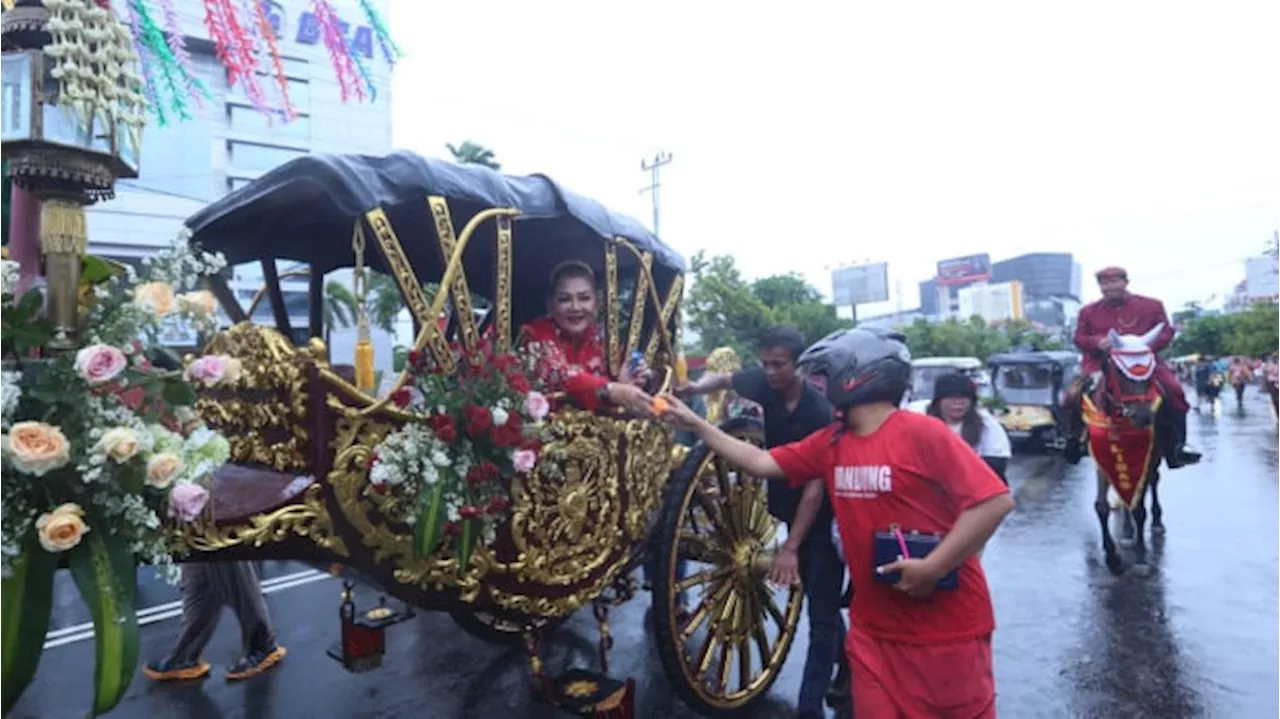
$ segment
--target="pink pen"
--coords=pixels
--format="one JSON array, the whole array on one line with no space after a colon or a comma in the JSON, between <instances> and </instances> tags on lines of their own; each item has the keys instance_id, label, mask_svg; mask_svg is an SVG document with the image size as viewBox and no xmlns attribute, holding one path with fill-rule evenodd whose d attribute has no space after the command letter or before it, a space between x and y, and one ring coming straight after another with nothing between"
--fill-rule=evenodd
<instances>
[{"instance_id":1,"label":"pink pen","mask_svg":"<svg viewBox=\"0 0 1280 719\"><path fill-rule=\"evenodd\" d=\"M897 538L901 552L902 558L910 558L909 550L906 544L904 536L899 526L895 525L891 528Z\"/></svg>"}]
</instances>

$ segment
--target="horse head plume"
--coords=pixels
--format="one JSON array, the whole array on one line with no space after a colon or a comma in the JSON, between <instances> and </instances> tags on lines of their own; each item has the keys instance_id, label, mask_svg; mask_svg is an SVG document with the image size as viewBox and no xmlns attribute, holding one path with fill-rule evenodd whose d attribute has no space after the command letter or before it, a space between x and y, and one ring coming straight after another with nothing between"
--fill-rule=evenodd
<instances>
[{"instance_id":1,"label":"horse head plume","mask_svg":"<svg viewBox=\"0 0 1280 719\"><path fill-rule=\"evenodd\" d=\"M1162 322L1157 324L1140 337L1144 346L1150 347L1151 345L1163 330L1166 325Z\"/></svg>"}]
</instances>

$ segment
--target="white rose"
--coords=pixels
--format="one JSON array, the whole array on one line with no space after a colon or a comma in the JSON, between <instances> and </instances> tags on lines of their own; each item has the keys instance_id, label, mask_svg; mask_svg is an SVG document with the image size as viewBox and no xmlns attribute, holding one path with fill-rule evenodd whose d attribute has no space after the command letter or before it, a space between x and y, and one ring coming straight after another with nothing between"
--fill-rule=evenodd
<instances>
[{"instance_id":1,"label":"white rose","mask_svg":"<svg viewBox=\"0 0 1280 719\"><path fill-rule=\"evenodd\" d=\"M162 489L169 487L183 469L183 460L174 453L161 453L155 455L148 461L145 481L148 485Z\"/></svg>"},{"instance_id":2,"label":"white rose","mask_svg":"<svg viewBox=\"0 0 1280 719\"><path fill-rule=\"evenodd\" d=\"M129 427L116 427L107 431L95 445L96 451L106 455L117 463L123 463L128 461L136 455L140 447L140 437Z\"/></svg>"},{"instance_id":3,"label":"white rose","mask_svg":"<svg viewBox=\"0 0 1280 719\"><path fill-rule=\"evenodd\" d=\"M505 426L509 419L509 414L506 409L499 406L491 409L492 420L495 427L500 427Z\"/></svg>"}]
</instances>

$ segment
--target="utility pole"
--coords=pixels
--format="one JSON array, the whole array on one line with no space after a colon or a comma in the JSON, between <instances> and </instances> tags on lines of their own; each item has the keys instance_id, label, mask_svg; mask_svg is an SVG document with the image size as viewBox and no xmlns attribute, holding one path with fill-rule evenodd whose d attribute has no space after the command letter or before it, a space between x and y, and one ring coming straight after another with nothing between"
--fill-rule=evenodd
<instances>
[{"instance_id":1,"label":"utility pole","mask_svg":"<svg viewBox=\"0 0 1280 719\"><path fill-rule=\"evenodd\" d=\"M652 213L652 230L655 235L659 235L659 208L660 168L670 163L673 159L672 154L664 151L658 151L651 162L642 159L641 166L642 171L650 173L650 184L646 187L640 189L639 193L643 194L647 192L651 193Z\"/></svg>"}]
</instances>

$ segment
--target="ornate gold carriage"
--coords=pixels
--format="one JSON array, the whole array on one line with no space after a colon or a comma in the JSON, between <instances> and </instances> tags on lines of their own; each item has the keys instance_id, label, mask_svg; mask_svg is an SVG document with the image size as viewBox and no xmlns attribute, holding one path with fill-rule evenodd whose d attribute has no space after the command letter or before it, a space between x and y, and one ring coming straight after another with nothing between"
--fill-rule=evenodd
<instances>
[{"instance_id":1,"label":"ornate gold carriage","mask_svg":"<svg viewBox=\"0 0 1280 719\"><path fill-rule=\"evenodd\" d=\"M346 565L402 600L428 610L449 611L464 629L494 640L525 640L536 674L538 633L586 605L593 605L602 628L602 662L607 662L607 605L629 599L638 588L632 571L646 565L653 576L655 634L665 669L686 701L707 713L740 708L765 693L782 668L802 604L799 589L774 590L763 581L775 524L766 511L763 481L736 474L701 446L689 452L661 422L562 405L546 419L547 441L535 470L512 484L510 517L464 561L448 550L421 557L413 548L412 533L368 482L371 449L397 427L423 419L389 401L395 389L378 395L357 386L352 372L331 360L324 337L325 274L363 266L393 278L412 317L416 350L447 366L452 345L473 353L484 334L504 351L513 344L513 329L543 312L550 270L567 258L587 262L603 279L606 358L615 377L624 358L641 351L650 366L669 377L678 339L684 260L637 223L540 177L512 178L478 166L459 166L400 152L387 157L311 156L290 162L206 208L186 222L194 243L225 254L230 265L260 261L265 285L247 313L224 275L210 285L233 324L209 340L206 351L238 358L243 366L236 383L204 390L196 409L232 443L232 463L216 473L209 519L179 529L193 561L277 558ZM306 332L295 332L280 279L287 272L309 275ZM250 317L265 296L276 328L254 324ZM760 439L759 426L737 424L741 435ZM488 312L475 312L474 297L489 301ZM422 283L439 282L433 299Z\"/></svg>"}]
</instances>

